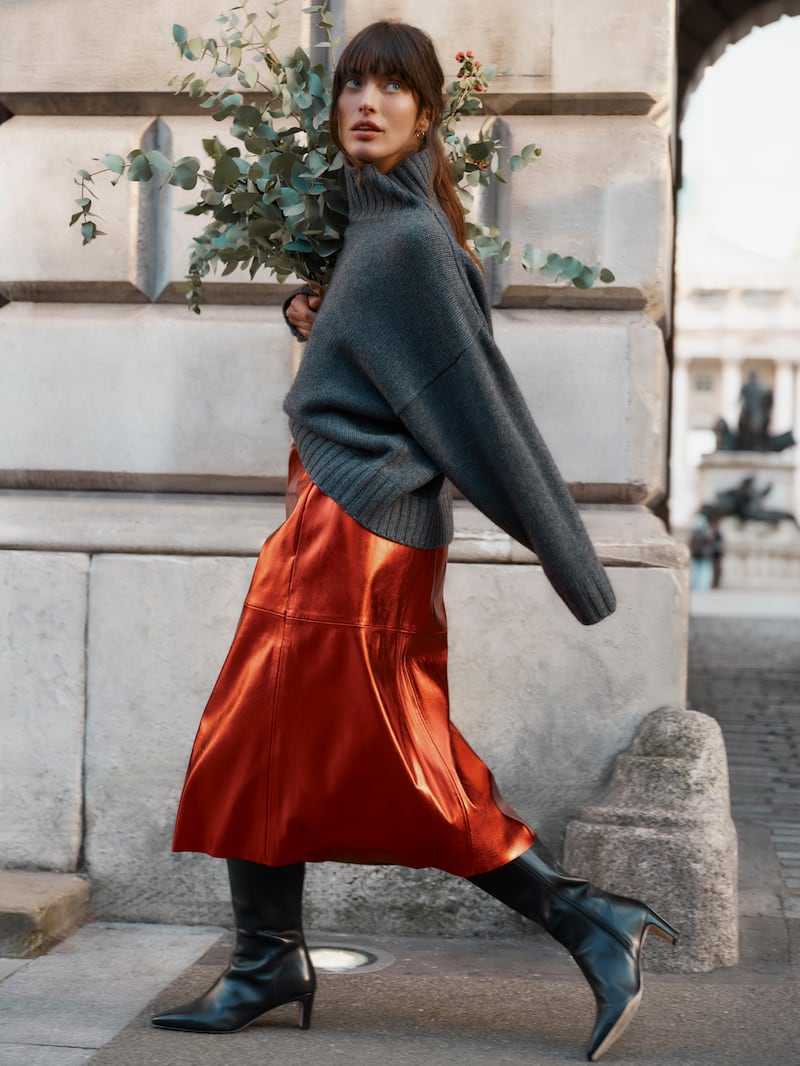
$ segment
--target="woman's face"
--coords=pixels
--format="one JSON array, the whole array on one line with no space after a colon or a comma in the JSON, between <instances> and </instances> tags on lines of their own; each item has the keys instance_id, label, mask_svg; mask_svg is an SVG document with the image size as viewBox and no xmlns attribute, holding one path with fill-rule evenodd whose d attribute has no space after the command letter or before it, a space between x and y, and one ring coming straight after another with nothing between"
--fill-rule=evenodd
<instances>
[{"instance_id":1,"label":"woman's face","mask_svg":"<svg viewBox=\"0 0 800 1066\"><path fill-rule=\"evenodd\" d=\"M416 97L399 76L366 74L352 77L346 81L338 100L339 137L348 156L355 161L373 164L381 173L386 173L420 147L420 138L416 135L427 130L429 120L425 113L420 114Z\"/></svg>"}]
</instances>

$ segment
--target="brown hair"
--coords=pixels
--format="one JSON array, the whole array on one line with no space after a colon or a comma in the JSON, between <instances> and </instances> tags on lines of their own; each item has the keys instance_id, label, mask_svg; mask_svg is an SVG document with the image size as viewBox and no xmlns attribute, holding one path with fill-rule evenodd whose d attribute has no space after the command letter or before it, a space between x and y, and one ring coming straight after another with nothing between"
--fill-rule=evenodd
<instances>
[{"instance_id":1,"label":"brown hair","mask_svg":"<svg viewBox=\"0 0 800 1066\"><path fill-rule=\"evenodd\" d=\"M438 132L443 106L444 74L432 40L424 31L400 21L380 20L364 28L349 41L337 64L334 74L330 114L330 129L336 145L343 150L338 127L338 101L345 84L351 77L384 74L401 76L416 98L420 114L424 109L430 113L430 124L421 143L421 149L430 153L432 164L432 190L447 216L459 244L466 249L466 229L463 210L457 195L443 144Z\"/></svg>"}]
</instances>

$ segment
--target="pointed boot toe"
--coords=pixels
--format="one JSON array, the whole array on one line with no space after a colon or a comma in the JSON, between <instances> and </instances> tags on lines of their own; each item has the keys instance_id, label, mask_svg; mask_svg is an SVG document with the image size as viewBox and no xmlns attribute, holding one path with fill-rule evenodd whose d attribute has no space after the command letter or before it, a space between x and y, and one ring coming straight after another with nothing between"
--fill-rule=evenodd
<instances>
[{"instance_id":1,"label":"pointed boot toe","mask_svg":"<svg viewBox=\"0 0 800 1066\"><path fill-rule=\"evenodd\" d=\"M638 992L630 998L618 1001L598 1007L596 1021L587 1052L587 1060L593 1062L598 1061L623 1033L633 1019L640 1005L642 998L642 988L640 984Z\"/></svg>"}]
</instances>

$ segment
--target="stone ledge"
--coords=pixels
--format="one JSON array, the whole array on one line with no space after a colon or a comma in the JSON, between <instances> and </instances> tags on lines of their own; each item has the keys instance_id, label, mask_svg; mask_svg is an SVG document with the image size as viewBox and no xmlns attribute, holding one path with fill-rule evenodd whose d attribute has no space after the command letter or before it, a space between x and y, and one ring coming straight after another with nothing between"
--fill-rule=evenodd
<instances>
[{"instance_id":1,"label":"stone ledge","mask_svg":"<svg viewBox=\"0 0 800 1066\"><path fill-rule=\"evenodd\" d=\"M0 101L15 115L50 115L59 117L77 115L108 116L184 115L196 117L198 113L197 101L187 96L156 90L147 92L101 91L96 92L0 91ZM483 100L485 114L493 115L647 115L656 105L659 99L650 92L568 92L561 94L540 90L536 78L522 79L506 78L499 85L499 89L486 93ZM267 102L266 94L253 92L247 99L260 106Z\"/></svg>"},{"instance_id":2,"label":"stone ledge","mask_svg":"<svg viewBox=\"0 0 800 1066\"><path fill-rule=\"evenodd\" d=\"M1 870L0 875L0 957L18 958L31 957L41 954L85 922L91 893L89 883L75 875L35 871L19 871Z\"/></svg>"},{"instance_id":3,"label":"stone ledge","mask_svg":"<svg viewBox=\"0 0 800 1066\"><path fill-rule=\"evenodd\" d=\"M265 538L284 520L283 498L173 494L26 492L9 490L0 493L0 549L58 552L231 556L256 556ZM684 568L688 550L665 532L662 522L643 506L594 505L580 508L601 560L608 566ZM452 562L536 564L536 557L515 542L466 501L455 501L456 536L449 552Z\"/></svg>"}]
</instances>

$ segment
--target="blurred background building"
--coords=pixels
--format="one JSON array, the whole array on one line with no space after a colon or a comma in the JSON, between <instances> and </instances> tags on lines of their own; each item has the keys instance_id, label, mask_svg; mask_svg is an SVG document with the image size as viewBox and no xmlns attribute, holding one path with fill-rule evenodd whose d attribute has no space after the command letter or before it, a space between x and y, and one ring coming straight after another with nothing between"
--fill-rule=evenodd
<instances>
[{"instance_id":1,"label":"blurred background building","mask_svg":"<svg viewBox=\"0 0 800 1066\"><path fill-rule=\"evenodd\" d=\"M705 461L717 448L715 426L721 417L734 430L739 418L742 387L752 373L772 392L771 433L791 432L800 440L800 206L796 192L796 176L800 171L800 134L793 114L800 91L800 18L783 17L730 44L712 65L698 71L681 123L682 177L677 219L674 361L672 379L671 516L673 533L686 540L700 507L714 502L715 492L754 475L759 491L770 487L763 506L793 512L800 497L800 477L795 448L767 456L729 458L719 470L720 456ZM779 527L725 520L727 562L724 581L726 587L770 587L800 584L800 536L788 520Z\"/></svg>"}]
</instances>

